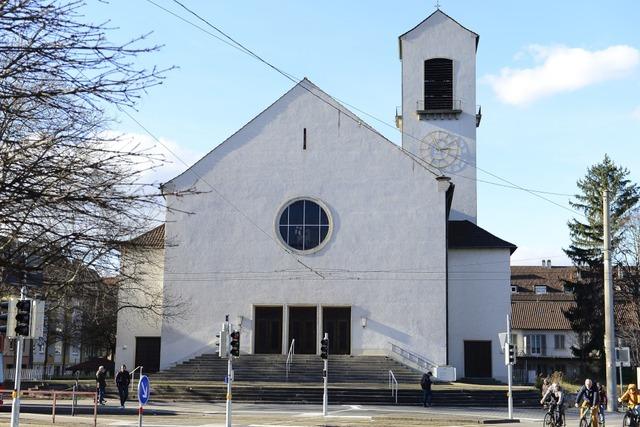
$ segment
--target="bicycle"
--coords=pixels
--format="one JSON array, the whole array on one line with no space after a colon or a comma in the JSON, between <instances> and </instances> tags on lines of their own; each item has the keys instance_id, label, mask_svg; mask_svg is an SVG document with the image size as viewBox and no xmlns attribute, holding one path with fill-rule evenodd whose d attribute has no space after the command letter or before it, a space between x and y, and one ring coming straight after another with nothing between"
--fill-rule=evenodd
<instances>
[{"instance_id":1,"label":"bicycle","mask_svg":"<svg viewBox=\"0 0 640 427\"><path fill-rule=\"evenodd\" d=\"M592 423L592 415L594 408L594 406L589 406L587 410L585 410L582 416L579 421L579 427L599 427L597 426L593 426ZM597 422L598 426L601 423Z\"/></svg>"},{"instance_id":2,"label":"bicycle","mask_svg":"<svg viewBox=\"0 0 640 427\"><path fill-rule=\"evenodd\" d=\"M544 406L547 411L545 414L543 422L543 427L555 427L566 426L565 414L559 414L559 406L555 405L545 404ZM561 416L561 423L558 425L557 420L559 415Z\"/></svg>"},{"instance_id":3,"label":"bicycle","mask_svg":"<svg viewBox=\"0 0 640 427\"><path fill-rule=\"evenodd\" d=\"M638 427L639 421L640 421L634 410L629 407L625 405L625 406L622 407L625 409L625 414L623 418L623 421L622 426L625 427Z\"/></svg>"}]
</instances>

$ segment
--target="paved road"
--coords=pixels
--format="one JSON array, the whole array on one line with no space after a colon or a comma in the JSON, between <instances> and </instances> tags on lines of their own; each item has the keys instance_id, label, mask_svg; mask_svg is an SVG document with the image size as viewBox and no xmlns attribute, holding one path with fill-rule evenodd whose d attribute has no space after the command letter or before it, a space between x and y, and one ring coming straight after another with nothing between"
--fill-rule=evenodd
<instances>
[{"instance_id":1,"label":"paved road","mask_svg":"<svg viewBox=\"0 0 640 427\"><path fill-rule=\"evenodd\" d=\"M283 405L233 404L234 426L260 427L355 426L427 426L456 427L477 426L479 420L492 421L506 419L506 410L475 408L434 408L350 405L330 406L328 417L322 417L320 405ZM143 425L150 427L184 426L213 427L224 426L225 414L225 404L185 403L152 404L147 407ZM108 415L101 414L98 418L98 425L103 426L125 427L137 425L137 417L134 410L119 412L119 408L113 407ZM526 410L516 409L514 416L520 420L519 424L502 424L525 427L541 427L543 410ZM56 416L56 426L70 426L93 425L93 418L87 414L74 417L62 415ZM22 414L21 425L51 425L51 416L44 414ZM621 426L622 414L608 414L607 427ZM567 411L568 427L577 426L577 412L572 408ZM0 416L0 425L8 425L9 414L3 412Z\"/></svg>"}]
</instances>

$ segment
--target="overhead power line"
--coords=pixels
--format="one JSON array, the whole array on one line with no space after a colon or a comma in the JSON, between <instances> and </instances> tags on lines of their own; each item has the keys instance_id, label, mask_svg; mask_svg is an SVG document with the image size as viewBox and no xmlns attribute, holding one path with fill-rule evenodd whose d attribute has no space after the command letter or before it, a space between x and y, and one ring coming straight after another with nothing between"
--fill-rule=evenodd
<instances>
[{"instance_id":1,"label":"overhead power line","mask_svg":"<svg viewBox=\"0 0 640 427\"><path fill-rule=\"evenodd\" d=\"M350 113L330 103L302 84L302 79L285 71L259 55L244 45L199 14L178 0L171 0L176 4L210 28L217 32L220 36L213 33L151 0L145 0L149 3L222 42L242 52L259 61L301 87L321 101L344 114L349 118L361 124L361 121L356 117L352 117ZM505 183L501 184L475 179L480 182L520 190L572 213L585 217L582 213L554 201L541 194L571 196L571 195L548 191L528 189L496 174L482 168L473 163L459 156L453 156L458 160L477 170L489 175ZM396 126L336 97L331 97L338 102L410 138L422 143L422 140L397 128ZM392 144L419 165L432 174L437 176L442 174L441 170L428 162L403 148ZM379 134L374 129L366 127L371 131ZM463 177L472 180L475 178ZM433 169L437 170L440 174L436 173Z\"/></svg>"},{"instance_id":2,"label":"overhead power line","mask_svg":"<svg viewBox=\"0 0 640 427\"><path fill-rule=\"evenodd\" d=\"M285 253L290 256L299 264L322 279L324 279L324 276L316 270L301 260L291 252L277 242L271 235L258 225L255 221L239 208L215 187L207 181L194 170L190 171L201 181L207 185L225 202L262 233L266 236L279 248ZM183 160L139 121L124 109L119 109L125 114L151 137L188 168L191 166Z\"/></svg>"}]
</instances>

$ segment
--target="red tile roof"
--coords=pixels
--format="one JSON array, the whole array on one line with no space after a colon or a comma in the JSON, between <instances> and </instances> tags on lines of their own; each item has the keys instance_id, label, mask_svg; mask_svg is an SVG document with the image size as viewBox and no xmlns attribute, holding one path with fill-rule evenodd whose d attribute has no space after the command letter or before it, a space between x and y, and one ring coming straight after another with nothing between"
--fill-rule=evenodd
<instances>
[{"instance_id":1,"label":"red tile roof","mask_svg":"<svg viewBox=\"0 0 640 427\"><path fill-rule=\"evenodd\" d=\"M536 285L546 285L549 292L564 292L564 280L575 281L577 277L577 271L575 267L571 266L546 267L538 266L511 266L511 285L519 287L517 292L534 293Z\"/></svg>"},{"instance_id":2,"label":"red tile roof","mask_svg":"<svg viewBox=\"0 0 640 427\"><path fill-rule=\"evenodd\" d=\"M154 249L157 248L164 248L165 244L165 225L161 223L161 225L134 238L126 243L129 246Z\"/></svg>"},{"instance_id":3,"label":"red tile roof","mask_svg":"<svg viewBox=\"0 0 640 427\"><path fill-rule=\"evenodd\" d=\"M512 329L539 330L571 330L571 325L565 314L569 311L568 310L576 305L573 295L569 294L545 294L541 295L529 294L512 294L511 308L512 308Z\"/></svg>"}]
</instances>

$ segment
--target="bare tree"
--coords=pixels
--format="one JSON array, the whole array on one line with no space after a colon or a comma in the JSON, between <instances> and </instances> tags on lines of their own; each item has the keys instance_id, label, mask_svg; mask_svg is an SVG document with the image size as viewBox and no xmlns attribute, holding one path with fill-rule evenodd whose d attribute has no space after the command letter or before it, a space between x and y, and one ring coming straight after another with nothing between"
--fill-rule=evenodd
<instances>
[{"instance_id":1,"label":"bare tree","mask_svg":"<svg viewBox=\"0 0 640 427\"><path fill-rule=\"evenodd\" d=\"M134 277L120 281L111 288L105 288L100 276L115 276L120 269L118 251L122 243L158 224L158 212L164 208L159 188L147 183L140 183L140 173L160 165L161 159L140 148L122 149L118 135L108 132L112 118L109 112L133 107L146 90L161 83L166 70L136 66L136 57L157 51L159 46L146 46L146 34L121 44L110 43L107 36L111 30L107 23L95 24L85 22L81 12L84 3L78 1L32 0L8 0L0 2L0 266L5 276L13 274L28 282L29 274L42 272L39 294L51 302L51 310L70 297L90 301L99 293L110 292L140 302L135 292L143 292ZM161 293L144 297L145 305L136 308L168 316L178 314L182 301L163 297ZM119 292L128 285L131 292Z\"/></svg>"},{"instance_id":2,"label":"bare tree","mask_svg":"<svg viewBox=\"0 0 640 427\"><path fill-rule=\"evenodd\" d=\"M635 208L625 219L621 243L616 255L616 262L617 266L615 283L616 287L616 323L617 335L630 350L633 366L640 366L640 208Z\"/></svg>"}]
</instances>

